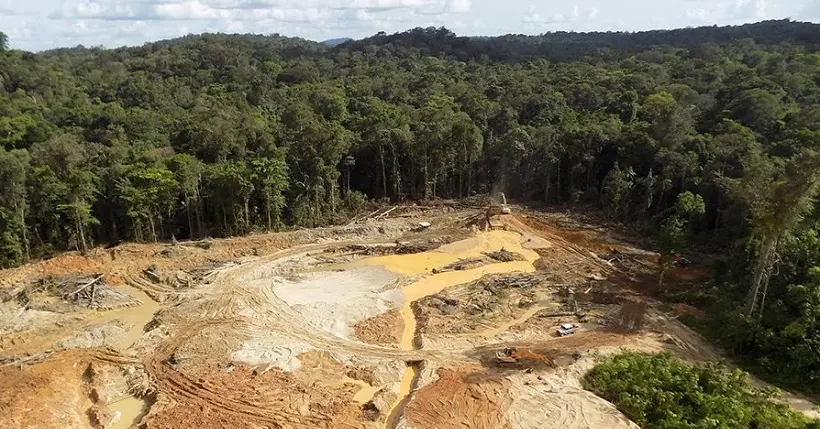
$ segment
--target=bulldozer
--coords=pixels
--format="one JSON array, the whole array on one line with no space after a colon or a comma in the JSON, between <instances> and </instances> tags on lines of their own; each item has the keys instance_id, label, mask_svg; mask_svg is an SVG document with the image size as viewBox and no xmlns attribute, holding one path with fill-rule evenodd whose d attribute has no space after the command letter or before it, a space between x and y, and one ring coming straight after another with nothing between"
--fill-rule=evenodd
<instances>
[{"instance_id":1,"label":"bulldozer","mask_svg":"<svg viewBox=\"0 0 820 429\"><path fill-rule=\"evenodd\" d=\"M554 361L550 358L544 355L526 350L519 350L514 347L508 347L496 352L495 360L497 364L501 365L508 364L517 364L522 362L520 361L525 361L528 363L543 363L551 367L555 367Z\"/></svg>"}]
</instances>

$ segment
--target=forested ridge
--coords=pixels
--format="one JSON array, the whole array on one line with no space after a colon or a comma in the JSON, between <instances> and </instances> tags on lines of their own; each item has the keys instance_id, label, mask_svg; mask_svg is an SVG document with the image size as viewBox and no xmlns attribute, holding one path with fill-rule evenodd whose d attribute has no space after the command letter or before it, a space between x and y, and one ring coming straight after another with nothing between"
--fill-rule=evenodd
<instances>
[{"instance_id":1,"label":"forested ridge","mask_svg":"<svg viewBox=\"0 0 820 429\"><path fill-rule=\"evenodd\" d=\"M820 226L814 209L820 170L820 24L770 21L751 25L633 33L552 33L539 36L459 37L444 28L417 29L329 46L300 39L277 36L207 34L119 49L74 48L32 53L9 49L6 37L0 34L0 265L8 267L58 252L125 240L146 241L233 235L287 226L320 226L340 221L371 199L408 200L455 198L500 191L518 200L550 205L579 203L597 205L609 217L651 235L661 253L658 288L671 298L714 308L715 335L725 347L780 380L816 394L820 381ZM665 290L663 274L679 253L694 247L720 256L714 287L694 290Z\"/></svg>"}]
</instances>

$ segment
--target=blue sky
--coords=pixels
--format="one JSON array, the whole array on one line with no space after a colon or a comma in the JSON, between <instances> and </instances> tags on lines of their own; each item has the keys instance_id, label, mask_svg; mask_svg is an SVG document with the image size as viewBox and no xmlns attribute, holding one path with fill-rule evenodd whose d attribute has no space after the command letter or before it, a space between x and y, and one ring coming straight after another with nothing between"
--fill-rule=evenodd
<instances>
[{"instance_id":1,"label":"blue sky","mask_svg":"<svg viewBox=\"0 0 820 429\"><path fill-rule=\"evenodd\" d=\"M820 21L820 0L465 0L0 0L0 30L8 35L13 48L36 50L79 45L110 47L132 45L194 33L211 32L281 34L317 40L339 37L363 37L380 31L393 32L419 26L445 26L461 35L494 35L512 33L536 34L556 30L573 30L577 31L638 30L706 25L724 25L784 18L816 22Z\"/></svg>"}]
</instances>

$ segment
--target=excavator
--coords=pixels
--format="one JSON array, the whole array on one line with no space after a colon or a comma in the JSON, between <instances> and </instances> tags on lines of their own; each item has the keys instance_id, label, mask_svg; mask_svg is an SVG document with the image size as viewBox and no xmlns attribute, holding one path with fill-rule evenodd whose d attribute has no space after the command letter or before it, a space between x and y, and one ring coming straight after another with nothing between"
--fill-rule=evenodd
<instances>
[{"instance_id":1,"label":"excavator","mask_svg":"<svg viewBox=\"0 0 820 429\"><path fill-rule=\"evenodd\" d=\"M507 204L505 195L502 191L500 194L501 204L491 203L488 209L488 215L499 215L499 214L503 215L510 214L511 210Z\"/></svg>"},{"instance_id":2,"label":"excavator","mask_svg":"<svg viewBox=\"0 0 820 429\"><path fill-rule=\"evenodd\" d=\"M511 214L511 210L507 204L506 198L504 192L500 193L501 201L501 205L494 202L489 205L487 209L486 216L486 221L487 229L498 229L492 224L491 219L492 217L498 215L506 215Z\"/></svg>"},{"instance_id":3,"label":"excavator","mask_svg":"<svg viewBox=\"0 0 820 429\"><path fill-rule=\"evenodd\" d=\"M500 365L507 364L516 364L522 361L525 361L535 363L543 363L554 368L555 364L552 359L544 355L526 350L519 350L514 347L508 347L496 352L496 363Z\"/></svg>"}]
</instances>

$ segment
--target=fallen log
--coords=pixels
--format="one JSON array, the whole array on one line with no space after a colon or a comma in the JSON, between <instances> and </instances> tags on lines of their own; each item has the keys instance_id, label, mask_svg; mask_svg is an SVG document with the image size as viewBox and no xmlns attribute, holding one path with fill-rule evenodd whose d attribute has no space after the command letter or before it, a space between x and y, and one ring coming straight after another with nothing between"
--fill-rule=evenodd
<instances>
[{"instance_id":1,"label":"fallen log","mask_svg":"<svg viewBox=\"0 0 820 429\"><path fill-rule=\"evenodd\" d=\"M380 214L373 219L377 219L375 220L381 219L385 217L390 213L398 208L400 206L395 206Z\"/></svg>"},{"instance_id":2,"label":"fallen log","mask_svg":"<svg viewBox=\"0 0 820 429\"><path fill-rule=\"evenodd\" d=\"M70 297L75 295L87 288L95 284L105 276L103 275L99 275L99 276L95 278L89 282L85 284L78 289L64 296L69 297Z\"/></svg>"}]
</instances>

